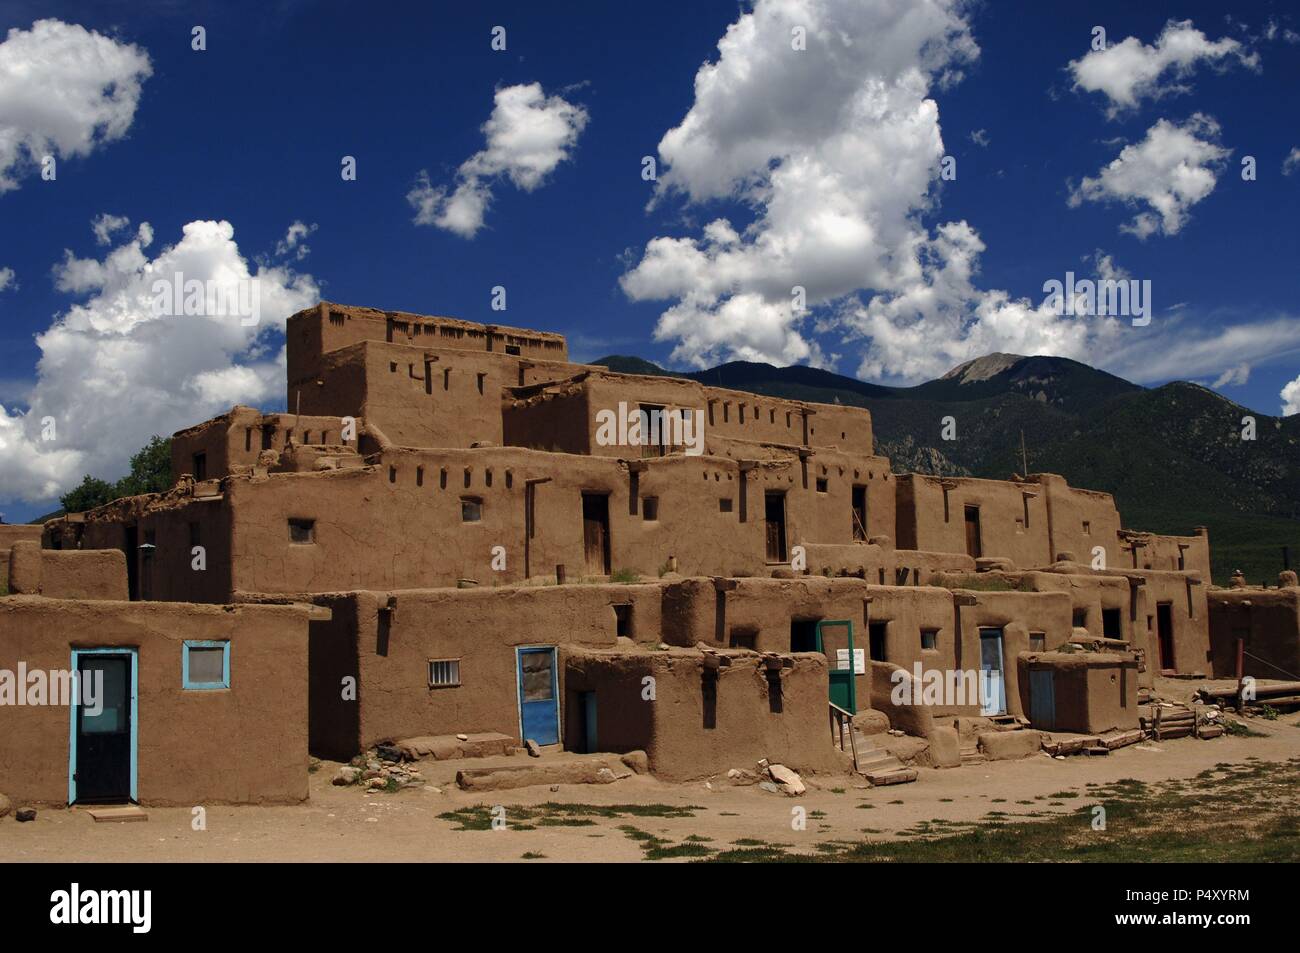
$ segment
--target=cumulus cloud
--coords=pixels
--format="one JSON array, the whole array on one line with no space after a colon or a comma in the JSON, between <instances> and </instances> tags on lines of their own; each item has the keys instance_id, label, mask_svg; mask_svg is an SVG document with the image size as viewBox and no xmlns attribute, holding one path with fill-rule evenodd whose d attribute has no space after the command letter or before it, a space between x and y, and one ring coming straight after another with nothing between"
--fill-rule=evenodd
<instances>
[{"instance_id":1,"label":"cumulus cloud","mask_svg":"<svg viewBox=\"0 0 1300 953\"><path fill-rule=\"evenodd\" d=\"M25 407L0 407L0 498L40 501L68 490L88 471L107 478L125 472L128 457L155 433L164 435L226 410L234 403L258 404L278 399L283 385L284 354L281 338L286 317L319 299L319 290L312 277L284 267L261 267L253 272L235 241L233 225L224 221L194 221L184 226L180 240L150 256L153 230L142 222L134 236L99 260L79 258L69 250L54 271L57 286L85 298L54 317L49 328L35 337L41 353ZM160 306L155 282L174 283L177 275L200 284L203 315L178 314ZM255 325L214 305L223 297L247 299L255 287L262 320ZM45 439L52 420L55 439Z\"/></svg>"},{"instance_id":2,"label":"cumulus cloud","mask_svg":"<svg viewBox=\"0 0 1300 953\"><path fill-rule=\"evenodd\" d=\"M1300 147L1293 147L1283 161L1282 170L1283 174L1289 176L1298 168L1300 168Z\"/></svg>"},{"instance_id":3,"label":"cumulus cloud","mask_svg":"<svg viewBox=\"0 0 1300 953\"><path fill-rule=\"evenodd\" d=\"M971 141L982 148L987 148L991 140L989 135L985 129L981 128L973 131L968 135Z\"/></svg>"},{"instance_id":4,"label":"cumulus cloud","mask_svg":"<svg viewBox=\"0 0 1300 953\"><path fill-rule=\"evenodd\" d=\"M630 257L620 285L630 300L666 302L655 329L655 339L673 342L672 361L700 367L731 359L830 366L847 356L863 378L909 383L940 375L959 363L992 351L1067 356L1145 381L1161 376L1218 375L1228 364L1269 359L1300 341L1300 323L1289 317L1203 332L1186 311L1158 310L1150 327L1134 328L1130 318L1066 315L1047 297L1033 300L979 285L984 242L972 222L952 221L929 227L944 147L931 88L950 80L978 54L958 2L938 0L905 4L879 0L760 0L730 26L718 44L719 56L698 70L691 109L659 142L660 173L652 208L679 199L689 212L680 234L658 235ZM1129 273L1100 249L1086 259L1097 279L1126 280ZM1182 206L1161 202L1173 222L1200 193L1181 184L1181 171L1170 188ZM805 28L807 51L791 50L791 29Z\"/></svg>"},{"instance_id":5,"label":"cumulus cloud","mask_svg":"<svg viewBox=\"0 0 1300 953\"><path fill-rule=\"evenodd\" d=\"M416 211L414 222L418 225L432 225L471 239L483 225L494 184L504 178L528 193L541 186L549 174L563 161L568 158L588 120L587 110L556 95L546 96L540 82L498 88L493 111L483 127L486 147L463 162L457 172L455 190L445 186L433 186L426 171L421 170L407 200Z\"/></svg>"},{"instance_id":6,"label":"cumulus cloud","mask_svg":"<svg viewBox=\"0 0 1300 953\"><path fill-rule=\"evenodd\" d=\"M13 269L8 267L0 267L0 292L8 290L18 290L18 286Z\"/></svg>"},{"instance_id":7,"label":"cumulus cloud","mask_svg":"<svg viewBox=\"0 0 1300 953\"><path fill-rule=\"evenodd\" d=\"M662 167L654 204L681 196L688 204L737 199L754 212L748 226L717 218L697 237L657 237L648 242L640 261L620 279L624 292L634 300L677 300L660 318L655 338L676 341L673 359L699 366L733 356L758 360L827 362L815 342L807 337L796 286L809 309L831 305L862 288L894 294L924 279L921 257L929 238L917 215L932 206L931 188L944 153L937 108L928 91L979 54L957 2L938 0L909 4L839 0L762 0L730 26L718 44L719 58L702 66L695 77L695 101L681 122L664 135L658 147ZM807 50L792 51L791 36L797 26L806 30Z\"/></svg>"},{"instance_id":8,"label":"cumulus cloud","mask_svg":"<svg viewBox=\"0 0 1300 953\"><path fill-rule=\"evenodd\" d=\"M125 216L118 216L107 213L101 213L90 223L98 245L109 245L115 234L129 227L131 221Z\"/></svg>"},{"instance_id":9,"label":"cumulus cloud","mask_svg":"<svg viewBox=\"0 0 1300 953\"><path fill-rule=\"evenodd\" d=\"M0 193L18 188L20 177L48 155L59 157L87 156L103 144L125 137L133 121L144 81L152 72L148 54L140 48L53 18L36 21L30 30L11 29L0 47Z\"/></svg>"},{"instance_id":10,"label":"cumulus cloud","mask_svg":"<svg viewBox=\"0 0 1300 953\"><path fill-rule=\"evenodd\" d=\"M1213 118L1197 112L1181 125L1160 118L1149 130L1141 142L1125 146L1117 157L1093 177L1085 177L1077 188L1072 188L1068 201L1072 208L1086 202L1118 202L1131 206L1148 206L1120 229L1143 239L1155 234L1175 235L1186 222L1190 208L1207 197L1214 189L1218 175L1231 151L1218 143L1220 127Z\"/></svg>"},{"instance_id":11,"label":"cumulus cloud","mask_svg":"<svg viewBox=\"0 0 1300 953\"><path fill-rule=\"evenodd\" d=\"M1298 377L1284 386L1280 395L1282 399L1282 415L1287 416L1300 413L1300 375Z\"/></svg>"},{"instance_id":12,"label":"cumulus cloud","mask_svg":"<svg viewBox=\"0 0 1300 953\"><path fill-rule=\"evenodd\" d=\"M1258 67L1258 57L1240 42L1227 36L1212 42L1188 20L1181 21L1169 20L1154 45L1145 45L1134 36L1100 50L1094 50L1067 65L1077 90L1102 93L1108 101L1107 114L1112 116L1137 107L1143 99L1155 99L1189 90L1186 81L1200 65L1207 65L1222 69L1236 61L1251 69Z\"/></svg>"}]
</instances>

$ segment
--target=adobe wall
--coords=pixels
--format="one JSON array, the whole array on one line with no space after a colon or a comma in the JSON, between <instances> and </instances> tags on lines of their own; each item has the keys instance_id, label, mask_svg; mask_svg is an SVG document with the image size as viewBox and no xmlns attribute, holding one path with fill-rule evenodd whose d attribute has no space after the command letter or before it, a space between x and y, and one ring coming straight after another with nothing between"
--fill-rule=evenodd
<instances>
[{"instance_id":1,"label":"adobe wall","mask_svg":"<svg viewBox=\"0 0 1300 953\"><path fill-rule=\"evenodd\" d=\"M138 795L141 804L187 806L221 803L293 803L307 798L307 619L303 610L286 606L203 606L151 603L57 600L30 596L0 598L0 668L15 672L20 661L30 670L69 670L72 647L136 647L138 651ZM0 731L0 774L5 792L17 803L66 804L69 790L69 709L62 705L6 707L4 731ZM231 642L229 690L186 691L182 687L182 642L188 639Z\"/></svg>"},{"instance_id":2,"label":"adobe wall","mask_svg":"<svg viewBox=\"0 0 1300 953\"><path fill-rule=\"evenodd\" d=\"M1207 595L1212 673L1215 678L1236 678L1237 640L1245 639L1244 674L1263 679L1289 679L1300 673L1300 588L1292 586L1278 589L1210 589Z\"/></svg>"},{"instance_id":3,"label":"adobe wall","mask_svg":"<svg viewBox=\"0 0 1300 953\"><path fill-rule=\"evenodd\" d=\"M27 540L34 540L38 542L42 539L43 531L43 526L39 524L8 524L0 523L0 581L8 580L8 568L10 548L17 542Z\"/></svg>"},{"instance_id":4,"label":"adobe wall","mask_svg":"<svg viewBox=\"0 0 1300 953\"><path fill-rule=\"evenodd\" d=\"M396 445L410 447L467 447L476 442L503 444L502 389L570 376L576 365L527 359L496 352L449 349L430 349L365 340L324 355L314 374L308 379L290 382L289 407L300 405L304 413L362 417L382 431Z\"/></svg>"},{"instance_id":5,"label":"adobe wall","mask_svg":"<svg viewBox=\"0 0 1300 953\"><path fill-rule=\"evenodd\" d=\"M398 343L444 350L472 350L510 353L507 348L524 357L561 362L567 362L567 346L563 335L497 325L488 325L452 318L321 302L291 316L286 323L287 375L291 395L295 386L314 378L326 353L364 341Z\"/></svg>"},{"instance_id":6,"label":"adobe wall","mask_svg":"<svg viewBox=\"0 0 1300 953\"><path fill-rule=\"evenodd\" d=\"M1059 648L1071 636L1071 598L1066 592L1042 592L958 590L953 593L962 601L973 600L973 604L957 606L957 617L959 630L957 668L979 671L981 661L980 629L985 628L1001 629L1003 636L1002 658L1005 681L1004 690L1008 715L1027 716L1028 687L1022 684L1017 659L1023 653L1039 651L1031 640L1031 635L1041 634L1043 647L1049 652Z\"/></svg>"},{"instance_id":7,"label":"adobe wall","mask_svg":"<svg viewBox=\"0 0 1300 953\"><path fill-rule=\"evenodd\" d=\"M1112 494L1070 487L1063 476L1048 473L1030 474L1028 481L1044 489L1049 511L1051 554L1045 562L1022 564L1026 566L1048 566L1063 553L1073 553L1077 562L1093 565L1093 551L1100 546L1105 552L1105 568L1118 568L1124 565L1122 559L1123 551L1120 539L1121 521Z\"/></svg>"},{"instance_id":8,"label":"adobe wall","mask_svg":"<svg viewBox=\"0 0 1300 953\"><path fill-rule=\"evenodd\" d=\"M582 715L581 692L595 692L597 749L604 751L646 750L652 772L661 779L682 781L712 776L733 768L752 769L761 758L806 773L843 771L831 739L827 711L827 661L818 653L787 655L784 668L774 669L770 679L764 659L751 652L723 653L712 658L719 667L711 668L699 652L686 650L660 652L618 653L570 650L565 652L566 716L570 747L581 734ZM646 679L653 679L653 699L646 699Z\"/></svg>"},{"instance_id":9,"label":"adobe wall","mask_svg":"<svg viewBox=\"0 0 1300 953\"><path fill-rule=\"evenodd\" d=\"M174 434L171 441L171 465L173 478L179 479L184 474L196 476L196 455L203 454L204 479L216 479L255 465L261 452L268 449L281 450L291 443L357 447L356 439L343 440L341 417L285 414L264 414L252 407L236 406L228 413Z\"/></svg>"},{"instance_id":10,"label":"adobe wall","mask_svg":"<svg viewBox=\"0 0 1300 953\"><path fill-rule=\"evenodd\" d=\"M854 648L863 651L864 660L871 658L873 625L883 633L883 660L909 669L919 660L925 668L957 668L960 647L954 637L954 611L951 593L939 588L871 585L861 579L802 576L791 579L686 580L669 585L664 596L664 640L672 645L689 646L701 642L720 648L748 648L767 653L787 653L796 648L792 624L844 620L853 623ZM869 669L854 678L858 709L877 706ZM842 627L826 627L822 646L829 659L837 659L837 651L848 647ZM935 650L922 650L922 631L934 632ZM941 713L961 713L965 710L940 708Z\"/></svg>"},{"instance_id":11,"label":"adobe wall","mask_svg":"<svg viewBox=\"0 0 1300 953\"><path fill-rule=\"evenodd\" d=\"M1139 727L1137 661L1130 653L1049 652L1021 656L1019 660L1020 683L1025 689L1024 707L1027 712L1034 710L1030 688L1034 681L1031 672L1044 671L1051 674L1054 717L1048 722L1032 722L1033 728L1050 731L1096 734Z\"/></svg>"},{"instance_id":12,"label":"adobe wall","mask_svg":"<svg viewBox=\"0 0 1300 953\"><path fill-rule=\"evenodd\" d=\"M896 546L901 549L967 554L965 507L978 507L981 548L977 556L1009 558L1018 567L1049 565L1052 561L1048 516L1047 496L1038 485L969 478L943 478L907 473L896 478Z\"/></svg>"},{"instance_id":13,"label":"adobe wall","mask_svg":"<svg viewBox=\"0 0 1300 953\"><path fill-rule=\"evenodd\" d=\"M613 646L618 643L616 605L631 605L636 638L658 638L660 585L579 585L506 588L437 589L327 594L313 600L334 610L331 622L313 629L312 653L312 751L323 756L340 757L380 742L424 735L497 732L520 740L515 648L528 645ZM459 659L461 685L432 689L427 682L429 659ZM341 678L347 675L358 677L358 699L354 703L340 697Z\"/></svg>"},{"instance_id":14,"label":"adobe wall","mask_svg":"<svg viewBox=\"0 0 1300 953\"><path fill-rule=\"evenodd\" d=\"M738 467L708 458L673 458L655 462L646 472L633 474L617 461L547 454L510 447L463 450L385 452L380 463L359 469L232 479L226 489L227 506L234 515L234 589L253 592L322 592L360 588L393 589L449 585L461 578L507 583L524 579L525 561L532 576L552 575L561 563L572 580L595 574L586 568L582 503L583 492L608 496L610 567L654 578L673 556L682 575L755 573L764 567L764 523L736 503L731 512L722 512L714 494L737 497ZM315 542L309 546L290 542L288 519L314 520ZM462 523L463 499L480 501L481 520ZM528 484L534 480L534 534L526 539ZM650 520L641 502L649 495L658 498L657 519ZM504 547L506 570L493 570L493 547ZM712 487L707 497L695 488Z\"/></svg>"},{"instance_id":15,"label":"adobe wall","mask_svg":"<svg viewBox=\"0 0 1300 953\"><path fill-rule=\"evenodd\" d=\"M9 594L42 595L50 598L67 599L126 600L128 596L126 562L123 553L117 550L44 550L37 541L25 540L16 543L11 547L7 580Z\"/></svg>"},{"instance_id":16,"label":"adobe wall","mask_svg":"<svg viewBox=\"0 0 1300 953\"><path fill-rule=\"evenodd\" d=\"M1200 526L1194 536L1166 536L1148 533L1131 533L1126 531L1121 535L1130 539L1125 552L1126 560L1121 565L1141 569L1199 572L1205 581L1211 580L1211 573L1208 530ZM1131 545L1135 541L1143 545Z\"/></svg>"},{"instance_id":17,"label":"adobe wall","mask_svg":"<svg viewBox=\"0 0 1300 953\"><path fill-rule=\"evenodd\" d=\"M78 516L79 522L51 521L48 534L66 548L73 545L82 550L120 550L127 561L128 585L133 584L133 598L175 602L224 603L232 599L231 502L221 490L229 487L229 479L218 486L211 483L176 487L166 493L121 499ZM196 545L203 547L203 560L197 560L193 551Z\"/></svg>"}]
</instances>

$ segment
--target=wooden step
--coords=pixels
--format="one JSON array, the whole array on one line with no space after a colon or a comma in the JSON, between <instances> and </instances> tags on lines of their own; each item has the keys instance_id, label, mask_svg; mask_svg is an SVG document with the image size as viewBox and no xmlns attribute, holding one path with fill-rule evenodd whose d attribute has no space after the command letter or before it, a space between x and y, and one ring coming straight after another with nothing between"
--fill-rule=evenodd
<instances>
[{"instance_id":1,"label":"wooden step","mask_svg":"<svg viewBox=\"0 0 1300 953\"><path fill-rule=\"evenodd\" d=\"M893 770L867 772L863 774L872 786L883 786L914 782L918 776L917 769L901 767Z\"/></svg>"}]
</instances>

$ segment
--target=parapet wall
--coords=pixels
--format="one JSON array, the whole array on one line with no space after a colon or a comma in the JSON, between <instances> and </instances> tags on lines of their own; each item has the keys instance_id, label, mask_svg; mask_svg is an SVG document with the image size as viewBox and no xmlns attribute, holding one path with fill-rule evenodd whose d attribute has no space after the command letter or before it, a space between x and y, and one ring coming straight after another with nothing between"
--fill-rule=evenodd
<instances>
[{"instance_id":1,"label":"parapet wall","mask_svg":"<svg viewBox=\"0 0 1300 953\"><path fill-rule=\"evenodd\" d=\"M128 596L126 561L122 552L113 549L97 550L45 550L35 541L25 540L15 543L11 548L8 563L8 590L10 594L39 595L55 599L126 600Z\"/></svg>"}]
</instances>

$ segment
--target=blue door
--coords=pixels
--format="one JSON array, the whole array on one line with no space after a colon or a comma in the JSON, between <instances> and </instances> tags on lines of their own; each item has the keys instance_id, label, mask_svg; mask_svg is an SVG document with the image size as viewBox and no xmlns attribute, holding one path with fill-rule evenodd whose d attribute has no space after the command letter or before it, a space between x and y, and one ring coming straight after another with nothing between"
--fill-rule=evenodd
<instances>
[{"instance_id":1,"label":"blue door","mask_svg":"<svg viewBox=\"0 0 1300 953\"><path fill-rule=\"evenodd\" d=\"M137 800L137 717L138 673L136 648L83 649L72 651L72 667L76 680L70 706L71 724L69 755L69 803L123 803Z\"/></svg>"},{"instance_id":2,"label":"blue door","mask_svg":"<svg viewBox=\"0 0 1300 953\"><path fill-rule=\"evenodd\" d=\"M981 715L985 716L1004 715L1006 711L1003 664L1003 631L997 628L980 628L981 690L982 701Z\"/></svg>"},{"instance_id":3,"label":"blue door","mask_svg":"<svg viewBox=\"0 0 1300 953\"><path fill-rule=\"evenodd\" d=\"M517 648L517 664L522 740L532 740L539 745L552 745L559 743L558 716L558 691L556 667L556 651L553 646Z\"/></svg>"},{"instance_id":4,"label":"blue door","mask_svg":"<svg viewBox=\"0 0 1300 953\"><path fill-rule=\"evenodd\" d=\"M1036 669L1030 671L1030 694L1031 724L1035 729L1055 730L1054 673L1050 670Z\"/></svg>"}]
</instances>

